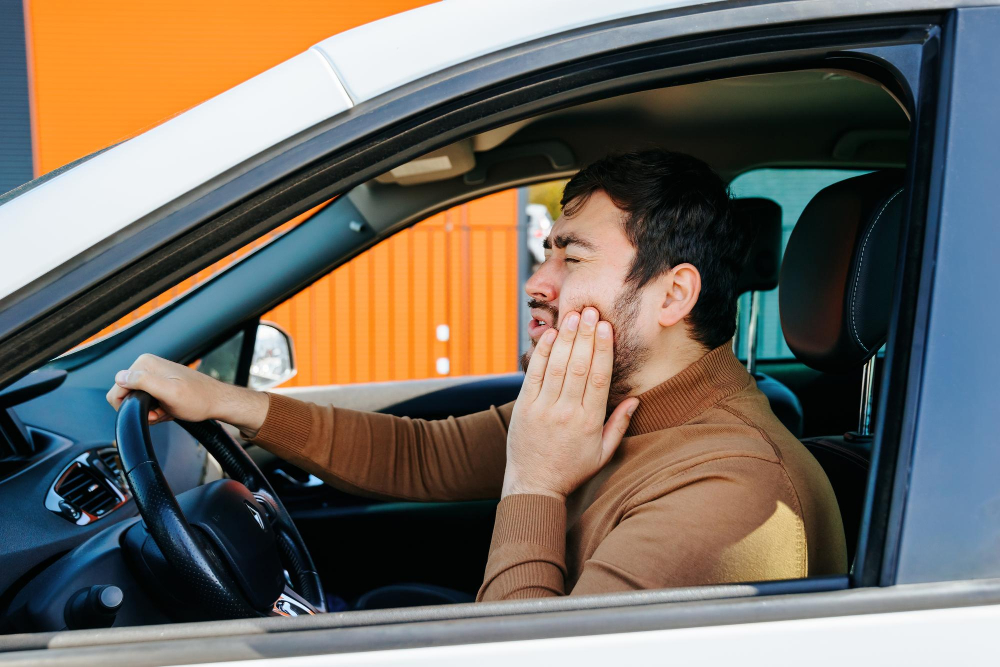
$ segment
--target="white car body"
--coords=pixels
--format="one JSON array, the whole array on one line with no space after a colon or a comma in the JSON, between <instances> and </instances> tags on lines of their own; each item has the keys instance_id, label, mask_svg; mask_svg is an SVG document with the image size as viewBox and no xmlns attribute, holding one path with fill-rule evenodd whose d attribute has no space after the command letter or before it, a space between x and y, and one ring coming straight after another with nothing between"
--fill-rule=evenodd
<instances>
[{"instance_id":1,"label":"white car body","mask_svg":"<svg viewBox=\"0 0 1000 667\"><path fill-rule=\"evenodd\" d=\"M571 665L575 667L605 667L609 665L645 665L664 664L763 667L798 667L805 660L812 667L840 667L857 664L935 667L942 665L995 665L995 644L990 640L1000 618L1000 606L981 607L717 626L480 644L234 662L206 663L206 667L229 667L267 665L278 667L377 667L399 665L426 667L462 667L473 664L479 667L550 667L554 665ZM850 641L835 641L832 637L850 637Z\"/></svg>"}]
</instances>

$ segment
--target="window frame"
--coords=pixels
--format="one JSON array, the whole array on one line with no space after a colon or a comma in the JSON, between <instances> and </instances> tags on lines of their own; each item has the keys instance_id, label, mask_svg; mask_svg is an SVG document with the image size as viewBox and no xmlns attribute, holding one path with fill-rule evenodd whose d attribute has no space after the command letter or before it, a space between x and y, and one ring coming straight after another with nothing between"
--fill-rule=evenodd
<instances>
[{"instance_id":1,"label":"window frame","mask_svg":"<svg viewBox=\"0 0 1000 667\"><path fill-rule=\"evenodd\" d=\"M117 341L118 349L113 348L107 352L95 363L89 363L86 368L80 369L95 378L108 376L108 368L121 365L121 359L115 360L116 356L135 358L137 345L148 350L148 340L143 340L142 334L149 329L149 325L165 317L177 307L191 301L192 296L203 292L212 282L207 282L202 287L150 317L143 323L148 326L140 327L134 326L129 329L130 337L122 336L123 341ZM344 253L339 260L340 264L366 251L387 237L401 230L404 226L391 224L383 230L372 230L365 224L365 234L359 234L357 240L347 241L348 245L343 247L347 249L352 242L354 247ZM246 314L250 317L257 317L296 293L323 274L312 275L312 276L284 292L280 297L276 297ZM265 256L276 246L280 244L282 239L297 234L300 228L296 228L259 249L241 262L227 269L220 277L234 272L251 258ZM175 354L164 355L170 358L189 359L207 349L207 343L203 343L198 351L190 350L184 351L173 347ZM241 320L215 337L212 344L221 341L246 324ZM435 208L430 209L420 219L454 206L458 202L448 201ZM656 85L668 85L677 82L669 77L667 81L661 81ZM762 65L755 68L768 70L773 69L773 65ZM323 191L324 198L329 198L329 191ZM416 219L407 221L407 225L415 223ZM728 74L720 72L717 76L724 76ZM492 191L504 189L505 185ZM549 180L549 176L538 180ZM646 88L652 84L647 81ZM154 347L154 353L160 352ZM803 62L797 59L792 62ZM125 346L120 343L130 343ZM477 193L477 197L484 193Z\"/></svg>"}]
</instances>

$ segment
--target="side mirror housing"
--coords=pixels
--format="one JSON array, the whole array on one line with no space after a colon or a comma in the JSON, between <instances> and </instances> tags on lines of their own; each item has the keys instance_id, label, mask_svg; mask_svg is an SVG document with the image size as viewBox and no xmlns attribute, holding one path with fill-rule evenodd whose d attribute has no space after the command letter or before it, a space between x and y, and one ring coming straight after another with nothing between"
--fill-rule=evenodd
<instances>
[{"instance_id":1,"label":"side mirror housing","mask_svg":"<svg viewBox=\"0 0 1000 667\"><path fill-rule=\"evenodd\" d=\"M260 322L257 328L250 368L248 385L250 389L261 391L280 385L295 376L294 344L290 335L276 324L269 322Z\"/></svg>"}]
</instances>

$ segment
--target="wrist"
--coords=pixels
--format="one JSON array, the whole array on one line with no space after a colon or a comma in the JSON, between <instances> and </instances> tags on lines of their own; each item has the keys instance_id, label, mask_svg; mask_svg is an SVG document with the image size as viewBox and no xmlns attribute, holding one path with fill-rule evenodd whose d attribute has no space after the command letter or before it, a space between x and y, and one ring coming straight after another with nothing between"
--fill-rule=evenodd
<instances>
[{"instance_id":1,"label":"wrist","mask_svg":"<svg viewBox=\"0 0 1000 667\"><path fill-rule=\"evenodd\" d=\"M239 429L242 433L251 438L256 436L266 418L269 406L269 400L266 393L232 385L224 384L224 390L217 393L218 399L215 409L216 414L215 419L230 424Z\"/></svg>"},{"instance_id":2,"label":"wrist","mask_svg":"<svg viewBox=\"0 0 1000 667\"><path fill-rule=\"evenodd\" d=\"M554 489L553 485L547 484L540 480L533 480L528 476L524 476L517 473L517 471L508 467L505 472L501 495L501 499L511 495L527 494L549 496L565 502L567 495Z\"/></svg>"}]
</instances>

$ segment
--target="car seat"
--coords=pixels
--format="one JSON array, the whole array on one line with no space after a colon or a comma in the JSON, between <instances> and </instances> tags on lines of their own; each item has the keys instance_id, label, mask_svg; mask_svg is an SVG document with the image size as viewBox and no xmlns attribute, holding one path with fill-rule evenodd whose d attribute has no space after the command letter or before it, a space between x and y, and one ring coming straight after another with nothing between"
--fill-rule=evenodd
<instances>
[{"instance_id":1,"label":"car seat","mask_svg":"<svg viewBox=\"0 0 1000 667\"><path fill-rule=\"evenodd\" d=\"M899 240L903 221L903 173L898 170L883 170L841 181L818 192L805 208L789 239L780 273L779 306L782 328L787 343L798 360L814 369L830 373L848 373L864 366L861 412L857 431L802 440L825 470L836 495L844 523L849 558L855 555L867 487L872 438L869 432L872 398L873 372L876 354L887 338Z\"/></svg>"}]
</instances>

